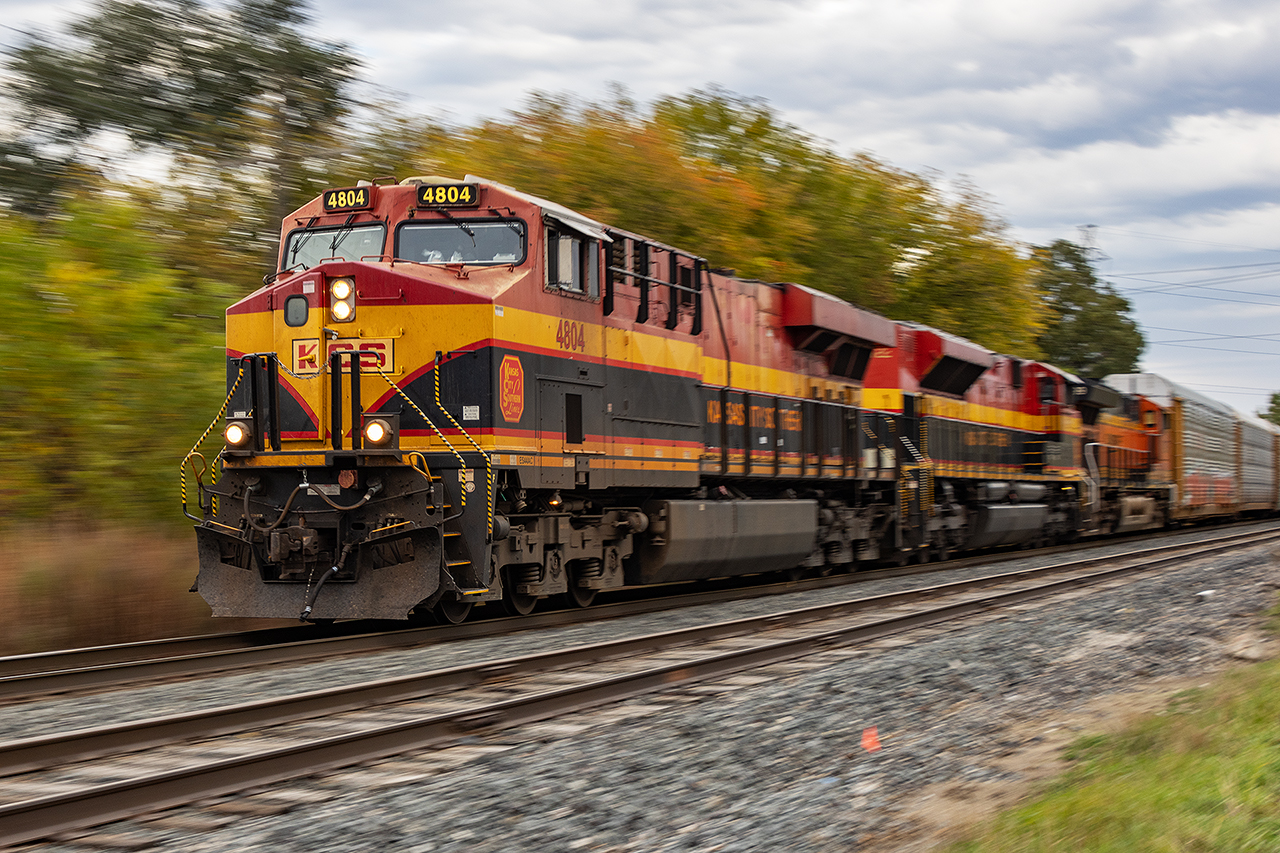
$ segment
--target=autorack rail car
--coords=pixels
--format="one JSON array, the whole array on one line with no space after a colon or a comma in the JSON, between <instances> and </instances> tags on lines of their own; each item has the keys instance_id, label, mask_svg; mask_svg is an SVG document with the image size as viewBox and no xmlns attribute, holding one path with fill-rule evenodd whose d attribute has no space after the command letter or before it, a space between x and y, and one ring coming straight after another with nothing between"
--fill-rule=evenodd
<instances>
[{"instance_id":1,"label":"autorack rail car","mask_svg":"<svg viewBox=\"0 0 1280 853\"><path fill-rule=\"evenodd\" d=\"M1152 455L1159 468L1156 480L1167 484L1167 493L1160 511L1173 521L1275 510L1280 496L1280 457L1277 453L1277 428L1270 423L1235 411L1228 406L1155 374L1118 374L1105 377L1104 382L1139 401L1143 425L1151 436Z\"/></svg>"},{"instance_id":2,"label":"autorack rail car","mask_svg":"<svg viewBox=\"0 0 1280 853\"><path fill-rule=\"evenodd\" d=\"M1058 540L1121 526L1155 525L1174 515L1177 466L1159 446L1165 422L1178 422L1179 404L1136 388L1128 398L1045 365L996 354L944 332L879 316L807 287L738 279L692 254L496 183L469 176L462 180L431 177L329 190L284 220L278 269L265 286L228 308L224 447L207 477L197 476L198 590L217 614L311 619L436 617L459 622L476 603L497 603L519 615L552 595L585 607L600 590L804 567L849 567L861 561L923 559L959 549ZM1274 509L1274 431L1249 424L1249 465L1271 459ZM1124 404L1155 413L1157 429L1119 414L1100 416ZM1253 483L1248 504L1213 503L1218 513L1259 507L1262 483Z\"/></svg>"}]
</instances>

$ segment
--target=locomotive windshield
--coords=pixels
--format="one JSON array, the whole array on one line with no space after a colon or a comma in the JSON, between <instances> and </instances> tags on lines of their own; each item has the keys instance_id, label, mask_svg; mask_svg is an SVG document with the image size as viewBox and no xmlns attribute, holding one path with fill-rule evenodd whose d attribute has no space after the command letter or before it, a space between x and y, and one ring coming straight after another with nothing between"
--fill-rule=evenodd
<instances>
[{"instance_id":1,"label":"locomotive windshield","mask_svg":"<svg viewBox=\"0 0 1280 853\"><path fill-rule=\"evenodd\" d=\"M288 270L308 269L327 259L338 258L349 261L357 261L363 258L382 256L385 237L385 227L381 223L296 230L288 236L282 261L281 268Z\"/></svg>"},{"instance_id":2,"label":"locomotive windshield","mask_svg":"<svg viewBox=\"0 0 1280 853\"><path fill-rule=\"evenodd\" d=\"M460 220L404 223L398 232L395 255L397 259L426 263L461 263L483 265L520 264L525 258L525 225L520 220L505 220L498 221L468 221Z\"/></svg>"}]
</instances>

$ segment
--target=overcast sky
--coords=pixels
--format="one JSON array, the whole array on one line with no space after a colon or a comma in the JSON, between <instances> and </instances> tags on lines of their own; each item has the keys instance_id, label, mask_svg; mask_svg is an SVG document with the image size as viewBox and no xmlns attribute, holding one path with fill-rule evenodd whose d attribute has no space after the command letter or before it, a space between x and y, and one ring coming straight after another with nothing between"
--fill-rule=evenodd
<instances>
[{"instance_id":1,"label":"overcast sky","mask_svg":"<svg viewBox=\"0 0 1280 853\"><path fill-rule=\"evenodd\" d=\"M621 83L640 101L717 84L739 95L763 98L786 120L846 153L866 151L898 168L932 171L945 180L967 177L990 196L1021 241L1043 244L1058 238L1093 241L1100 272L1131 300L1149 342L1142 366L1249 412L1261 407L1280 381L1280 5L1259 0L1070 0L739 0L569 0L454 2L435 0L314 0L314 34L345 43L363 60L366 80L406 102L406 109L464 123L519 107L532 89L603 98L610 83ZM55 26L88 5L0 0L4 44L14 43L16 27Z\"/></svg>"}]
</instances>

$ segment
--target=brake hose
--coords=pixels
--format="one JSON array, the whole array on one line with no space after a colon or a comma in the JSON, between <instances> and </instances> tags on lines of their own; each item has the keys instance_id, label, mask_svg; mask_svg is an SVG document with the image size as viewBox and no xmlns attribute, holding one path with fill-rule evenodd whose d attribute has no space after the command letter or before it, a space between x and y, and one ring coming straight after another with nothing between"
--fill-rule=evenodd
<instances>
[{"instance_id":1,"label":"brake hose","mask_svg":"<svg viewBox=\"0 0 1280 853\"><path fill-rule=\"evenodd\" d=\"M275 521L267 526L261 526L254 521L250 511L250 499L256 487L246 488L244 498L244 518L253 529L263 533L270 532L280 525L287 515L294 499L299 491L308 485L304 482L295 487L286 501L284 507Z\"/></svg>"},{"instance_id":2,"label":"brake hose","mask_svg":"<svg viewBox=\"0 0 1280 853\"><path fill-rule=\"evenodd\" d=\"M334 565L323 574L306 599L304 607L299 617L300 621L306 621L310 615L320 592L326 581L338 573L354 544L349 542L344 547Z\"/></svg>"}]
</instances>

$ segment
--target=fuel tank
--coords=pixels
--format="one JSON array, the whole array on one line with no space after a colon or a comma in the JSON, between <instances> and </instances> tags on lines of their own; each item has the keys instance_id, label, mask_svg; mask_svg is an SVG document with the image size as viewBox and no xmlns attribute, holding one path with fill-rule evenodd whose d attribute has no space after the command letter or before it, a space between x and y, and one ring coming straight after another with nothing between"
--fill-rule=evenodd
<instances>
[{"instance_id":1,"label":"fuel tank","mask_svg":"<svg viewBox=\"0 0 1280 853\"><path fill-rule=\"evenodd\" d=\"M818 502L811 500L750 500L694 501L651 501L642 508L650 520L650 528L640 540L626 571L627 584L651 584L730 576L780 570L800 565L815 549L818 529Z\"/></svg>"}]
</instances>

